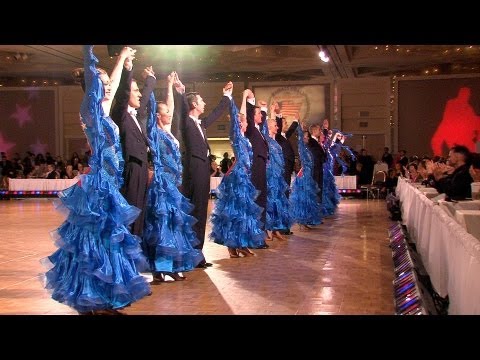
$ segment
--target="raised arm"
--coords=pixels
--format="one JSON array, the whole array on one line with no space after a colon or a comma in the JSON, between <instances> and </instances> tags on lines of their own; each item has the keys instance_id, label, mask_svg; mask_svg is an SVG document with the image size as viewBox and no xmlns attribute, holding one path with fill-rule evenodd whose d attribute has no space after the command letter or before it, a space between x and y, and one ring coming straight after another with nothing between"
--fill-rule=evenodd
<instances>
[{"instance_id":1,"label":"raised arm","mask_svg":"<svg viewBox=\"0 0 480 360\"><path fill-rule=\"evenodd\" d=\"M138 114L137 118L144 122L148 115L148 110L147 106L150 100L150 95L152 94L156 84L156 79L154 71L152 65L144 69L141 76L145 79L145 83L141 93L142 95L140 102L140 106L138 110Z\"/></svg>"},{"instance_id":2,"label":"raised arm","mask_svg":"<svg viewBox=\"0 0 480 360\"><path fill-rule=\"evenodd\" d=\"M171 116L172 120L169 124L164 124L163 127L166 131L171 132L174 111L175 109L174 102L173 89L174 83L176 79L176 72L172 71L167 77L167 92L166 103L169 116Z\"/></svg>"},{"instance_id":3,"label":"raised arm","mask_svg":"<svg viewBox=\"0 0 480 360\"><path fill-rule=\"evenodd\" d=\"M302 126L297 126L298 145L298 149L300 158L302 165L303 168L304 164L304 163L307 159L307 149L305 144L303 140L303 134Z\"/></svg>"},{"instance_id":4,"label":"raised arm","mask_svg":"<svg viewBox=\"0 0 480 360\"><path fill-rule=\"evenodd\" d=\"M232 99L233 84L230 80L223 89L223 96L220 102L214 110L207 117L202 119L202 125L208 127L220 117L233 100Z\"/></svg>"},{"instance_id":5,"label":"raised arm","mask_svg":"<svg viewBox=\"0 0 480 360\"><path fill-rule=\"evenodd\" d=\"M229 135L232 146L234 146L238 144L238 139L240 135L241 137L240 122L238 110L234 102L232 101L230 105L230 131ZM244 97L245 99L245 95L244 93Z\"/></svg>"},{"instance_id":6,"label":"raised arm","mask_svg":"<svg viewBox=\"0 0 480 360\"><path fill-rule=\"evenodd\" d=\"M147 116L146 128L147 130L147 136L150 146L151 151L155 155L157 149L156 142L158 129L157 128L157 118L156 114L157 110L157 105L155 99L154 93L152 91L148 99L149 101L148 106L145 107L149 109Z\"/></svg>"},{"instance_id":7,"label":"raised arm","mask_svg":"<svg viewBox=\"0 0 480 360\"><path fill-rule=\"evenodd\" d=\"M248 96L253 97L253 94L251 90L249 89L245 89L243 92L242 102L241 106L240 111L243 115L246 115L247 107L247 98L250 97Z\"/></svg>"},{"instance_id":8,"label":"raised arm","mask_svg":"<svg viewBox=\"0 0 480 360\"><path fill-rule=\"evenodd\" d=\"M112 111L112 119L117 122L117 121L121 121L123 113L127 111L130 96L131 88L131 84L133 77L133 70L132 58L126 58L123 69L118 89L115 95L115 104Z\"/></svg>"},{"instance_id":9,"label":"raised arm","mask_svg":"<svg viewBox=\"0 0 480 360\"><path fill-rule=\"evenodd\" d=\"M254 118L256 105L255 107L254 103L255 105L255 100L253 92L250 91L247 97L246 102L246 117L248 126L247 127L245 135L248 137L250 137L254 130L255 125Z\"/></svg>"},{"instance_id":10,"label":"raised arm","mask_svg":"<svg viewBox=\"0 0 480 360\"><path fill-rule=\"evenodd\" d=\"M117 56L117 61L110 76L111 88L111 95L109 99L105 100L103 104L104 110L106 115L109 115L112 103L115 95L119 86L120 81L122 73L122 70L128 58L131 59L130 63L135 57L136 50L129 47L123 47L122 51L118 57Z\"/></svg>"},{"instance_id":11,"label":"raised arm","mask_svg":"<svg viewBox=\"0 0 480 360\"><path fill-rule=\"evenodd\" d=\"M285 133L286 138L289 139L293 134L298 126L299 118L299 113L296 113L295 117L292 123L289 128Z\"/></svg>"},{"instance_id":12,"label":"raised arm","mask_svg":"<svg viewBox=\"0 0 480 360\"><path fill-rule=\"evenodd\" d=\"M96 155L96 151L98 140L98 135L101 131L101 126L100 121L98 121L104 112L101 106L103 94L103 86L96 68L97 59L93 53L93 45L85 45L83 49L84 55L84 70L85 92L80 109L80 119L82 128L84 131L88 142L92 149L92 153Z\"/></svg>"}]
</instances>

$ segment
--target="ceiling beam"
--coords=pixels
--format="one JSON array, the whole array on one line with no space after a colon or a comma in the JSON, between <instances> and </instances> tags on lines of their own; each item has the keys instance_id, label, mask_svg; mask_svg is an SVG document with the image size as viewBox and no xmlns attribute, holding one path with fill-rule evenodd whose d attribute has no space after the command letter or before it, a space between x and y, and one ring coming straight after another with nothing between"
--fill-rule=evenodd
<instances>
[{"instance_id":1,"label":"ceiling beam","mask_svg":"<svg viewBox=\"0 0 480 360\"><path fill-rule=\"evenodd\" d=\"M348 55L344 45L327 45L326 48L330 56L331 61L335 66L341 78L355 78L355 73L354 73L350 64L350 59Z\"/></svg>"}]
</instances>

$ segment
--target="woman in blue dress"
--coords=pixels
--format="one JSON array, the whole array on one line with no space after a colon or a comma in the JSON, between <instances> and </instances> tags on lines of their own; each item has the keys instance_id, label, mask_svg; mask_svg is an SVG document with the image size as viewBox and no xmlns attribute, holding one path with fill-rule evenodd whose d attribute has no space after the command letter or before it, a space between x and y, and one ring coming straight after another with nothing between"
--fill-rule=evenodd
<instances>
[{"instance_id":1,"label":"woman in blue dress","mask_svg":"<svg viewBox=\"0 0 480 360\"><path fill-rule=\"evenodd\" d=\"M288 202L286 194L289 187L284 178L284 160L282 148L275 139L278 128L276 119L268 119L267 124L262 126L262 131L264 136L267 141L269 149L269 160L267 163L267 199L266 220L265 229L271 232L267 239L272 240L276 238L280 240L287 240L280 234L279 230L285 229L289 229L291 225ZM271 114L275 114L275 103L271 107Z\"/></svg>"},{"instance_id":2,"label":"woman in blue dress","mask_svg":"<svg viewBox=\"0 0 480 360\"><path fill-rule=\"evenodd\" d=\"M255 202L258 192L253 185L250 179L250 172L253 154L250 142L244 135L247 127L246 115L246 100L251 91L247 89L243 92L242 113L239 115L235 102L231 102L230 111L231 123L230 138L236 160L222 180L217 190L217 199L211 216L212 230L210 237L216 243L227 247L231 258L238 258L240 254L246 257L255 255L249 248L256 248L264 244L264 232L261 228L260 218L262 210Z\"/></svg>"},{"instance_id":3,"label":"woman in blue dress","mask_svg":"<svg viewBox=\"0 0 480 360\"><path fill-rule=\"evenodd\" d=\"M145 219L144 239L148 245L154 248L155 258L151 268L155 281L182 280L186 278L182 273L194 269L204 258L202 251L193 247L199 243L192 226L197 220L189 214L194 206L182 195L178 188L182 181L182 166L178 140L174 136L171 131L173 113L174 109L173 90L173 84L181 85L176 73L172 72L167 79L167 101L156 104L153 92L150 98L150 110L147 125L147 130L154 170L152 181L149 186L147 194L147 207Z\"/></svg>"},{"instance_id":4,"label":"woman in blue dress","mask_svg":"<svg viewBox=\"0 0 480 360\"><path fill-rule=\"evenodd\" d=\"M81 175L77 184L59 193L58 209L67 211L68 215L63 224L52 233L59 249L46 259L54 266L45 274L46 288L51 290L53 299L72 307L82 314L115 314L122 308L150 294L150 286L139 272L148 266L141 251L138 237L131 234L127 227L136 219L140 210L128 204L119 191L122 181L123 159L121 153L118 128L108 115L115 92L118 87L123 64L130 64L134 57L135 51L127 47L122 50L110 79L104 71L96 68L97 60L92 51L93 46L84 46L84 60L85 94L80 108L81 124L92 151L89 163L91 171L85 175Z\"/></svg>"},{"instance_id":5,"label":"woman in blue dress","mask_svg":"<svg viewBox=\"0 0 480 360\"><path fill-rule=\"evenodd\" d=\"M322 208L322 212L324 216L328 216L334 214L337 208L341 198L338 192L333 172L334 164L338 149L335 141L337 137L330 136L325 137L323 145L327 156L326 160L323 165L324 174L323 181Z\"/></svg>"},{"instance_id":6,"label":"woman in blue dress","mask_svg":"<svg viewBox=\"0 0 480 360\"><path fill-rule=\"evenodd\" d=\"M302 126L298 126L297 129L299 154L302 167L296 176L292 184L292 192L289 199L291 219L293 223L298 223L300 227L310 231L311 227L308 225L315 225L320 224L322 220L321 213L321 205L318 201L317 195L320 190L316 182L313 177L313 157L306 145L308 142L308 133L303 134Z\"/></svg>"}]
</instances>

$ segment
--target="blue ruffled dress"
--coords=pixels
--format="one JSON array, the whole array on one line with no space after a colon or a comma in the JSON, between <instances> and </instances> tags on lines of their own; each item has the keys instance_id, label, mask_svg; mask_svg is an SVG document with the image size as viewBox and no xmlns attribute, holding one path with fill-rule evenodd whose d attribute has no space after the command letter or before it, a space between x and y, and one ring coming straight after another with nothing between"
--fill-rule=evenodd
<instances>
[{"instance_id":1,"label":"blue ruffled dress","mask_svg":"<svg viewBox=\"0 0 480 360\"><path fill-rule=\"evenodd\" d=\"M148 189L144 231L143 236L148 245L155 248L155 259L151 267L152 272L183 272L191 270L205 259L202 251L194 248L199 242L192 225L198 220L188 214L193 210L193 206L187 198L181 194L178 188L181 184L182 168L180 151L173 135L157 127L156 118L156 107L155 98L152 92L150 99L150 110L147 125L147 129L154 169L153 179Z\"/></svg>"},{"instance_id":2,"label":"blue ruffled dress","mask_svg":"<svg viewBox=\"0 0 480 360\"><path fill-rule=\"evenodd\" d=\"M288 199L286 194L289 187L284 178L284 160L282 148L275 139L273 139L269 136L267 124L263 124L262 131L269 147L269 160L267 163L267 206L265 230L278 230L290 228L291 224Z\"/></svg>"},{"instance_id":3,"label":"blue ruffled dress","mask_svg":"<svg viewBox=\"0 0 480 360\"><path fill-rule=\"evenodd\" d=\"M256 204L255 200L259 193L253 185L250 179L253 152L249 140L241 133L237 107L232 100L230 107L231 121L230 138L236 161L229 171L223 178L217 190L217 197L211 217L212 231L209 236L215 243L232 248L258 248L264 244L265 233L261 228L261 216L262 208Z\"/></svg>"},{"instance_id":4,"label":"blue ruffled dress","mask_svg":"<svg viewBox=\"0 0 480 360\"><path fill-rule=\"evenodd\" d=\"M317 200L318 196L317 195L320 190L317 183L313 178L313 156L303 141L303 132L301 126L298 126L297 129L299 154L302 166L301 170L296 176L292 184L292 191L289 200L292 222L307 225L315 225L320 224L322 220L321 211L321 205Z\"/></svg>"},{"instance_id":5,"label":"blue ruffled dress","mask_svg":"<svg viewBox=\"0 0 480 360\"><path fill-rule=\"evenodd\" d=\"M334 215L340 201L341 197L338 192L333 172L333 168L335 160L335 145L331 148L331 139L326 140L326 147L327 161L324 162L323 167L324 172L323 183L322 206L322 212L324 216Z\"/></svg>"},{"instance_id":6,"label":"blue ruffled dress","mask_svg":"<svg viewBox=\"0 0 480 360\"><path fill-rule=\"evenodd\" d=\"M52 233L59 249L42 262L49 261L53 267L45 274L46 288L51 290L53 299L70 306L80 312L108 309L118 309L134 302L151 293L149 284L138 272L148 266L141 251L139 238L131 234L127 227L136 219L141 210L128 204L119 191L122 181L123 160L121 153L118 128L109 116L105 115L102 106L104 88L95 65L98 61L92 51L92 46L84 46L84 56L86 91L81 106L80 112L82 125L92 150L92 155L89 161L90 173L81 176L77 184L60 192L56 208L69 214L63 224Z\"/></svg>"}]
</instances>

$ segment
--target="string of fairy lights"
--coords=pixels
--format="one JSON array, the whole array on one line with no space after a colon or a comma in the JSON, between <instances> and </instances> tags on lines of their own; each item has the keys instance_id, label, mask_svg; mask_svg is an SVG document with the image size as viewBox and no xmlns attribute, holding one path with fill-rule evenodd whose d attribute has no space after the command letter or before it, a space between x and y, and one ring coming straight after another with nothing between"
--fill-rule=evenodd
<instances>
[{"instance_id":1,"label":"string of fairy lights","mask_svg":"<svg viewBox=\"0 0 480 360\"><path fill-rule=\"evenodd\" d=\"M435 64L422 65L407 66L405 70L398 70L396 77L436 75L455 74L476 73L480 71L480 45L377 45L369 48L368 54L375 56L379 55L396 57L397 58L414 56L418 57L423 56L425 63L434 62ZM465 57L469 57L470 61L465 61Z\"/></svg>"},{"instance_id":2,"label":"string of fairy lights","mask_svg":"<svg viewBox=\"0 0 480 360\"><path fill-rule=\"evenodd\" d=\"M390 103L390 109L389 124L391 128L395 125L394 121L395 101L397 85L397 79L394 75L391 79L391 84Z\"/></svg>"}]
</instances>

